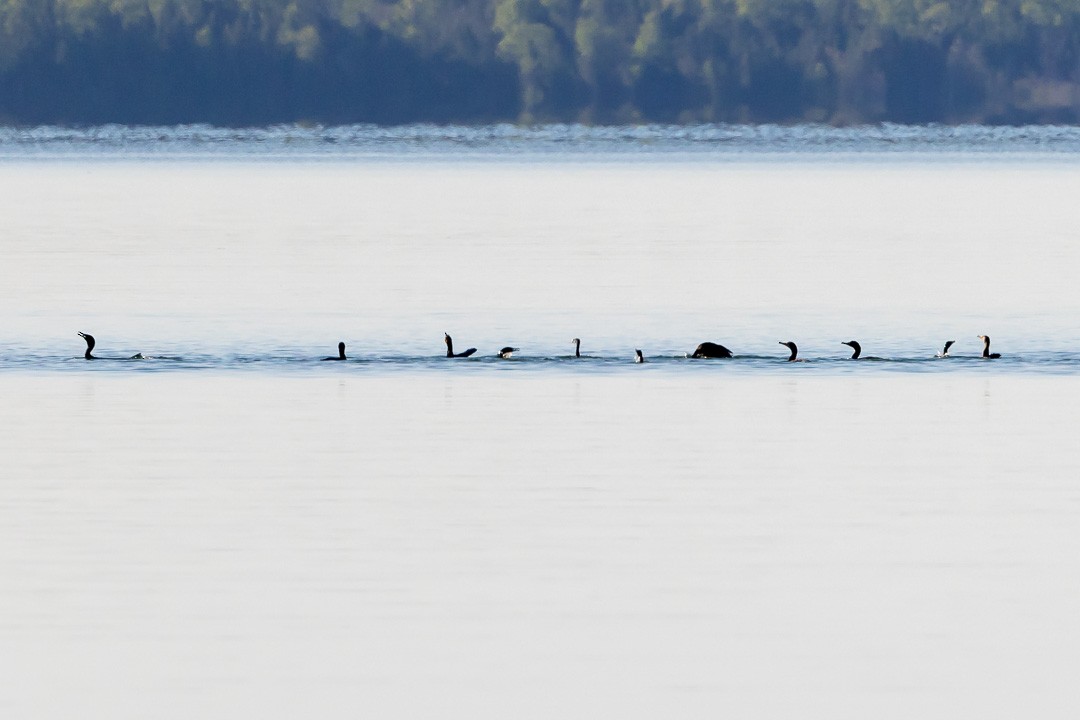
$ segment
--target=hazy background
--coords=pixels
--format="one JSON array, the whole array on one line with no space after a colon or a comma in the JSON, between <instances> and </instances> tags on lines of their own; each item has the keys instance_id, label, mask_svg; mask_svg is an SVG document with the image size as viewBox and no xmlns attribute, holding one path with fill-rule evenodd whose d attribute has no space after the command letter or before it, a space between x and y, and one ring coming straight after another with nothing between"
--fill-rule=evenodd
<instances>
[{"instance_id":1,"label":"hazy background","mask_svg":"<svg viewBox=\"0 0 1080 720\"><path fill-rule=\"evenodd\" d=\"M822 122L837 124L879 122L1074 123L1080 115L1080 4L1049 0L991 2L919 0L641 0L400 0L0 0L0 123L260 125L285 122L359 123L535 121L632 122Z\"/></svg>"}]
</instances>

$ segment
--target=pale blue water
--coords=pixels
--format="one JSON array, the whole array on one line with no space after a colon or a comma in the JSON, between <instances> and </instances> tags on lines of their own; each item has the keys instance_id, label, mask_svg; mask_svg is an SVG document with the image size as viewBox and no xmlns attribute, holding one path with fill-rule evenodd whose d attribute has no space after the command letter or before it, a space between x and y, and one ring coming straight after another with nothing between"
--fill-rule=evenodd
<instances>
[{"instance_id":1,"label":"pale blue water","mask_svg":"<svg viewBox=\"0 0 1080 720\"><path fill-rule=\"evenodd\" d=\"M0 131L0 219L0 715L37 718L434 717L689 717L952 718L1074 715L1080 592L1080 287L1080 132L1075 128L505 128L23 129ZM736 359L695 361L684 357L705 339L729 346ZM85 362L79 330L97 336L96 355L126 359ZM442 332L477 356L447 361ZM989 334L1001 360L981 360L979 334ZM850 339L881 360L848 361ZM785 340L797 341L805 363L786 363ZM320 362L344 340L350 361ZM510 361L493 357L503 344L522 348ZM933 358L951 338L953 358ZM569 358L577 336L587 358Z\"/></svg>"}]
</instances>

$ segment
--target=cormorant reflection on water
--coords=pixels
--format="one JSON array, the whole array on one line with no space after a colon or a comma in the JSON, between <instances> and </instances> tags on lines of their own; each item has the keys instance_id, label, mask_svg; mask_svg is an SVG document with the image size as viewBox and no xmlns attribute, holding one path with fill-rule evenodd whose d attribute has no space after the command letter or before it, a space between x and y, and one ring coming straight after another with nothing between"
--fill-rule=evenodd
<instances>
[{"instance_id":1,"label":"cormorant reflection on water","mask_svg":"<svg viewBox=\"0 0 1080 720\"><path fill-rule=\"evenodd\" d=\"M472 355L476 352L476 348L470 348L460 353L453 353L453 342L451 336L444 332L444 339L447 349L446 358L466 358Z\"/></svg>"}]
</instances>

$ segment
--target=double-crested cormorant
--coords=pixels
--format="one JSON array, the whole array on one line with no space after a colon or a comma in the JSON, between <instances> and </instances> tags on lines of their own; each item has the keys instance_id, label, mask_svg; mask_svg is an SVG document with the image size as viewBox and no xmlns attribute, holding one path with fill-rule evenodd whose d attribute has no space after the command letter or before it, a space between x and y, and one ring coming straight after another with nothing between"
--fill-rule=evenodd
<instances>
[{"instance_id":1,"label":"double-crested cormorant","mask_svg":"<svg viewBox=\"0 0 1080 720\"><path fill-rule=\"evenodd\" d=\"M853 355L849 358L853 360L876 361L882 361L884 358L873 356L861 356L862 349L860 343L854 340L842 342L841 344L848 345L853 349Z\"/></svg>"},{"instance_id":2,"label":"double-crested cormorant","mask_svg":"<svg viewBox=\"0 0 1080 720\"><path fill-rule=\"evenodd\" d=\"M943 350L936 357L945 358L950 357L949 352L950 347L956 342L954 340L950 340L945 343Z\"/></svg>"},{"instance_id":3,"label":"double-crested cormorant","mask_svg":"<svg viewBox=\"0 0 1080 720\"><path fill-rule=\"evenodd\" d=\"M732 358L732 352L722 345L710 342L703 342L697 346L694 352L691 356L693 358Z\"/></svg>"},{"instance_id":4,"label":"double-crested cormorant","mask_svg":"<svg viewBox=\"0 0 1080 720\"><path fill-rule=\"evenodd\" d=\"M790 362L805 362L805 360L799 359L798 360L797 355L798 349L795 343L790 341L785 342L780 340L779 344L783 345L789 348L791 354L787 361Z\"/></svg>"},{"instance_id":5,"label":"double-crested cormorant","mask_svg":"<svg viewBox=\"0 0 1080 720\"><path fill-rule=\"evenodd\" d=\"M470 348L460 353L455 354L453 351L453 343L452 338L448 334L444 333L444 339L447 349L446 358L465 358L471 356L476 352L476 348Z\"/></svg>"},{"instance_id":6,"label":"double-crested cormorant","mask_svg":"<svg viewBox=\"0 0 1080 720\"><path fill-rule=\"evenodd\" d=\"M519 348L509 347L511 346L506 346L498 351L498 357L502 359L507 359L511 357L513 353L519 350Z\"/></svg>"},{"instance_id":7,"label":"double-crested cormorant","mask_svg":"<svg viewBox=\"0 0 1080 720\"><path fill-rule=\"evenodd\" d=\"M321 359L324 361L342 361L346 360L345 347L345 342L338 342L338 353L339 353L337 357L325 357Z\"/></svg>"},{"instance_id":8,"label":"double-crested cormorant","mask_svg":"<svg viewBox=\"0 0 1080 720\"><path fill-rule=\"evenodd\" d=\"M638 349L635 349L635 363L644 363L645 361L644 356L643 358L642 350Z\"/></svg>"},{"instance_id":9,"label":"double-crested cormorant","mask_svg":"<svg viewBox=\"0 0 1080 720\"><path fill-rule=\"evenodd\" d=\"M87 347L84 356L85 359L89 360L96 359L92 354L92 350L94 349L96 342L94 336L81 332L76 333L85 340Z\"/></svg>"},{"instance_id":10,"label":"double-crested cormorant","mask_svg":"<svg viewBox=\"0 0 1080 720\"><path fill-rule=\"evenodd\" d=\"M983 340L984 346L983 344L982 358L993 359L997 359L1001 357L1001 353L990 353L990 337L986 335L979 335L978 338Z\"/></svg>"},{"instance_id":11,"label":"double-crested cormorant","mask_svg":"<svg viewBox=\"0 0 1080 720\"><path fill-rule=\"evenodd\" d=\"M81 332L76 333L85 340L87 347L83 357L88 360L99 359L99 358L91 354L96 344L95 338L92 335ZM147 359L139 352L127 359ZM123 358L103 358L106 359L114 359L118 360Z\"/></svg>"},{"instance_id":12,"label":"double-crested cormorant","mask_svg":"<svg viewBox=\"0 0 1080 720\"><path fill-rule=\"evenodd\" d=\"M581 357L580 351L580 347L581 341L579 338L575 338L571 341L575 346L575 357Z\"/></svg>"}]
</instances>

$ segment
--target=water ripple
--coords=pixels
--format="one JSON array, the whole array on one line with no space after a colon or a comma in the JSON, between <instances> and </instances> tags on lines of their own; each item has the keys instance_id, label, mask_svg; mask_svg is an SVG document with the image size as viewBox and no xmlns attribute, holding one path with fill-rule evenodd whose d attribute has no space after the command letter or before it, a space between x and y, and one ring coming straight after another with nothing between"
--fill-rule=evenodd
<instances>
[{"instance_id":1,"label":"water ripple","mask_svg":"<svg viewBox=\"0 0 1080 720\"><path fill-rule=\"evenodd\" d=\"M563 355L541 356L517 356L507 359L490 356L450 359L440 356L404 355L376 355L353 357L341 362L323 362L321 358L292 354L246 355L242 354L149 356L141 359L115 357L87 361L80 356L64 357L37 353L20 354L0 353L0 373L100 372L121 373L224 371L284 374L315 374L346 373L383 374L406 372L531 373L565 373L606 374L642 372L676 375L681 373L766 375L781 373L840 375L869 375L891 373L986 373L1080 375L1080 353L1064 352L1028 353L989 360L974 355L945 358L908 356L854 360L846 358L807 357L800 362L790 363L780 356L744 355L722 360L692 359L684 355L646 354L645 365L636 364L631 356L600 355L578 358Z\"/></svg>"},{"instance_id":2,"label":"water ripple","mask_svg":"<svg viewBox=\"0 0 1080 720\"><path fill-rule=\"evenodd\" d=\"M997 127L973 125L948 126L940 125L913 126L885 124L852 127L713 124L689 125L586 126L581 124L456 126L416 125L385 127L370 125L324 126L281 125L258 128L220 128L206 125L158 126L107 125L84 128L45 126L0 128L0 157L174 157L320 158L381 157L397 159L470 156L478 157L521 156L601 157L667 157L684 153L711 158L747 154L888 154L913 153L978 155L1029 154L1041 156L1080 153L1080 126L1037 126Z\"/></svg>"}]
</instances>

